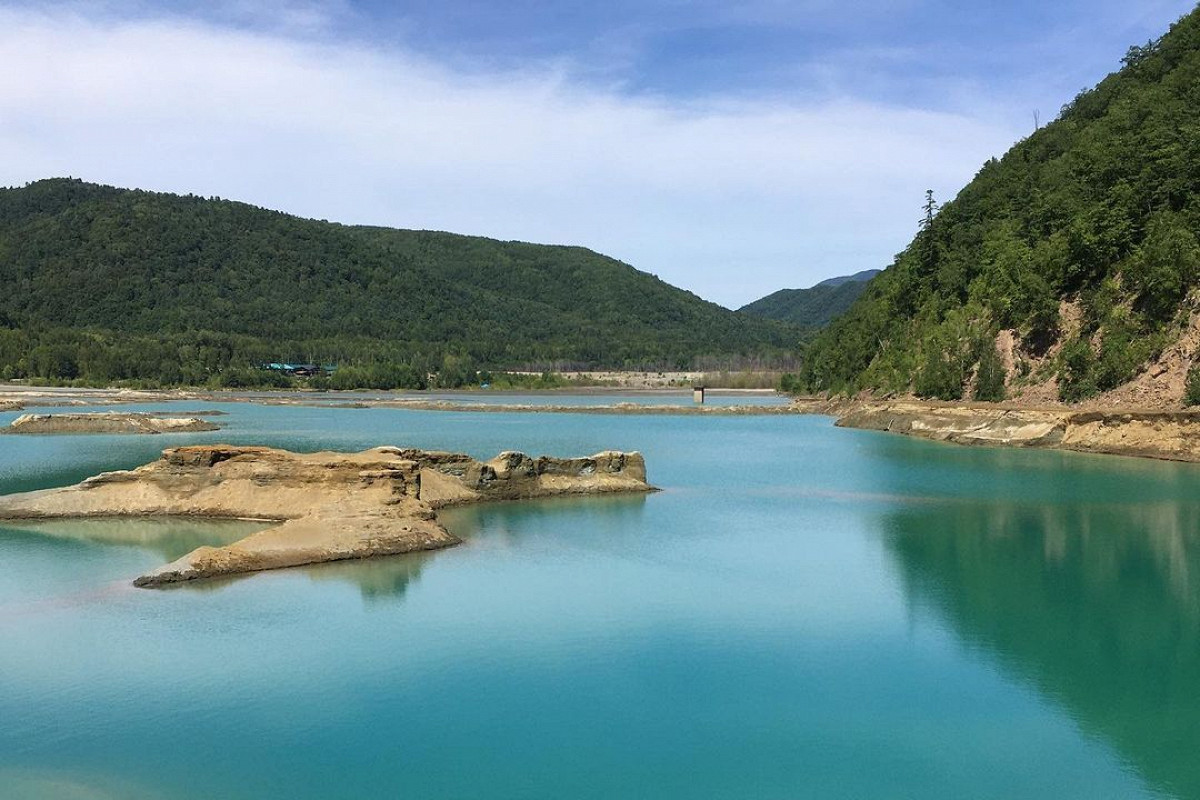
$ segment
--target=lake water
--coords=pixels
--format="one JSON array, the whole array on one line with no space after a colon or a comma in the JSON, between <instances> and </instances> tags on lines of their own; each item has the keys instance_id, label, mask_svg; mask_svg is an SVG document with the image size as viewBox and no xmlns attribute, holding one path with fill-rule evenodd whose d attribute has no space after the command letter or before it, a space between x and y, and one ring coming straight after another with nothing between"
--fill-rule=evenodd
<instances>
[{"instance_id":1,"label":"lake water","mask_svg":"<svg viewBox=\"0 0 1200 800\"><path fill-rule=\"evenodd\" d=\"M140 437L0 437L0 493L62 485L96 472L144 463L165 447L191 442L262 443L305 450L399 444L491 455L503 449L571 456L612 448L642 450L659 493L643 497L557 500L445 511L442 518L467 543L438 553L296 569L154 591L133 589L129 579L202 542L230 541L246 529L193 523L59 524L35 530L0 527L0 798L630 798L1200 798L1200 467L1063 453L961 448L832 427L828 418L547 415L229 405L219 433Z\"/></svg>"}]
</instances>

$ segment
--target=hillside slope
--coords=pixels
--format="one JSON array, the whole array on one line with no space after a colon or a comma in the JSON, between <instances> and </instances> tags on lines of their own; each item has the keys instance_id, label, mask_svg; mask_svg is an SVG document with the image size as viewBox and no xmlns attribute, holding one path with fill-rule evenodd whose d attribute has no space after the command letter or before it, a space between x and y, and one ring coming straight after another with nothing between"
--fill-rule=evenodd
<instances>
[{"instance_id":1,"label":"hillside slope","mask_svg":"<svg viewBox=\"0 0 1200 800\"><path fill-rule=\"evenodd\" d=\"M865 289L870 279L879 274L880 270L867 270L852 275L830 278L806 289L782 289L738 309L741 313L787 322L806 329L822 328L848 309Z\"/></svg>"},{"instance_id":2,"label":"hillside slope","mask_svg":"<svg viewBox=\"0 0 1200 800\"><path fill-rule=\"evenodd\" d=\"M1177 405L1183 398L1184 374L1196 354L1192 299L1200 279L1200 18L1199 9L1179 20L1161 40L1128 50L1123 68L1065 106L1059 118L1019 143L999 160L990 160L952 202L947 203L843 317L826 329L808 350L802 379L810 389L843 392L908 393L951 400L970 393L984 400L1007 396L1074 402L1106 392L1109 400L1142 404Z\"/></svg>"},{"instance_id":3,"label":"hillside slope","mask_svg":"<svg viewBox=\"0 0 1200 800\"><path fill-rule=\"evenodd\" d=\"M880 273L883 270L877 269L866 269L850 275L837 276L823 280L816 284L815 287L828 286L839 286L846 283L863 283L867 282Z\"/></svg>"},{"instance_id":4,"label":"hillside slope","mask_svg":"<svg viewBox=\"0 0 1200 800\"><path fill-rule=\"evenodd\" d=\"M615 260L582 248L506 242L445 233L348 226L299 218L235 202L113 188L66 179L51 179L0 192L0 315L0 372L60 377L87 374L102 378L142 377L127 356L132 339L168 340L170 347L154 349L156 360L179 362L162 372L189 371L199 357L207 373L217 367L210 360L180 350L218 349L217 360L225 364L284 359L348 362L439 362L448 353L489 366L556 361L603 367L637 365L687 366L698 355L761 354L793 345L796 333L787 326L734 313Z\"/></svg>"}]
</instances>

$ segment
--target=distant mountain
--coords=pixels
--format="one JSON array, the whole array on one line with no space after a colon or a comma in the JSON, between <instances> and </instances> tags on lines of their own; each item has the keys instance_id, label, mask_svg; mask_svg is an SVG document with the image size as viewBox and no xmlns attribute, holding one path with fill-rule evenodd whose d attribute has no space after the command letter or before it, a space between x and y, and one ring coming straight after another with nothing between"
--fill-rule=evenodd
<instances>
[{"instance_id":1,"label":"distant mountain","mask_svg":"<svg viewBox=\"0 0 1200 800\"><path fill-rule=\"evenodd\" d=\"M822 328L850 307L866 288L867 283L882 270L865 270L851 275L829 278L808 289L784 289L739 308L739 312L790 323L806 329Z\"/></svg>"},{"instance_id":2,"label":"distant mountain","mask_svg":"<svg viewBox=\"0 0 1200 800\"><path fill-rule=\"evenodd\" d=\"M280 360L350 364L406 364L415 375L438 370L446 358L491 368L554 362L593 367L688 367L697 356L767 355L794 347L799 332L789 326L730 311L623 263L581 247L539 245L436 232L352 226L304 219L231 201L114 188L68 179L49 179L0 193L0 377L86 378L98 381L134 378L195 382L228 366Z\"/></svg>"},{"instance_id":3,"label":"distant mountain","mask_svg":"<svg viewBox=\"0 0 1200 800\"><path fill-rule=\"evenodd\" d=\"M822 281L815 285L816 287L825 286L840 286L847 283L865 283L883 271L879 269L868 269L849 275L829 278Z\"/></svg>"},{"instance_id":4,"label":"distant mountain","mask_svg":"<svg viewBox=\"0 0 1200 800\"><path fill-rule=\"evenodd\" d=\"M1065 106L1058 118L1014 145L1002 158L989 160L953 200L926 218L913 241L844 314L820 333L806 353L802 381L809 390L854 393L862 391L953 399L972 393L979 400L1021 395L1037 402L1053 399L1074 402L1103 392L1112 405L1200 403L1200 354L1193 317L1200 298L1200 7L1182 18L1161 39L1128 49L1121 68Z\"/></svg>"}]
</instances>

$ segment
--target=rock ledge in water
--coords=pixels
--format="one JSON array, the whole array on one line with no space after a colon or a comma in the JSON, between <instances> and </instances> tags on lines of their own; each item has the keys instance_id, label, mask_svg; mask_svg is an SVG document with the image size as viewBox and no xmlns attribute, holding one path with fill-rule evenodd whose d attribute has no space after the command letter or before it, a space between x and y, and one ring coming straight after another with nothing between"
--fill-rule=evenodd
<instances>
[{"instance_id":1,"label":"rock ledge in water","mask_svg":"<svg viewBox=\"0 0 1200 800\"><path fill-rule=\"evenodd\" d=\"M890 432L966 445L998 445L1014 447L1046 448L1185 461L1200 461L1200 411L1165 412L1161 411L1078 411L1067 409L1030 409L947 404L898 400L854 402L830 410L841 415L836 424L840 426Z\"/></svg>"},{"instance_id":2,"label":"rock ledge in water","mask_svg":"<svg viewBox=\"0 0 1200 800\"><path fill-rule=\"evenodd\" d=\"M191 516L272 520L281 523L224 547L202 547L135 580L135 585L147 586L314 563L435 549L460 543L436 519L435 509L448 505L562 495L652 491L647 481L641 454L607 451L583 458L533 458L518 452L505 452L484 463L464 454L383 447L356 453L327 452L304 454L263 447L212 445L167 449L159 460L130 471L103 473L70 487L0 497L0 520L138 516Z\"/></svg>"},{"instance_id":3,"label":"rock ledge in water","mask_svg":"<svg viewBox=\"0 0 1200 800\"><path fill-rule=\"evenodd\" d=\"M220 431L219 425L194 417L166 417L145 413L100 412L95 413L41 414L24 414L13 421L6 432L26 434L83 434L90 433L113 434L147 434Z\"/></svg>"}]
</instances>

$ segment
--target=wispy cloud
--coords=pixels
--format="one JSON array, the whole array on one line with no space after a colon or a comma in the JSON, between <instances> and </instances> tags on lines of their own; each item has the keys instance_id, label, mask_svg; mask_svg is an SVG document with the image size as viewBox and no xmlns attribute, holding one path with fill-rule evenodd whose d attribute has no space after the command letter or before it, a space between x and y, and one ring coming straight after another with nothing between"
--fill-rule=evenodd
<instances>
[{"instance_id":1,"label":"wispy cloud","mask_svg":"<svg viewBox=\"0 0 1200 800\"><path fill-rule=\"evenodd\" d=\"M1002 152L1025 125L966 113L926 111L842 98L797 102L632 97L581 83L551 61L501 73L457 72L414 54L301 35L172 17L140 19L90 13L78 7L47 12L26 8L0 9L0 71L23 79L0 82L0 183L14 184L65 173L114 184L235 198L308 216L342 221L440 229L537 241L585 244L723 303L736 306L782 286L807 285L827 275L885 265L911 234L922 192L928 186L949 197L992 155ZM306 22L302 5L283 4L300 10L288 28L337 24L319 15ZM278 3L245 2L237 13L258 14Z\"/></svg>"},{"instance_id":2,"label":"wispy cloud","mask_svg":"<svg viewBox=\"0 0 1200 800\"><path fill-rule=\"evenodd\" d=\"M202 4L197 4L192 10L196 12L204 12L212 18L255 27L291 32L312 33L325 32L354 20L358 16L346 0L209 0Z\"/></svg>"}]
</instances>

